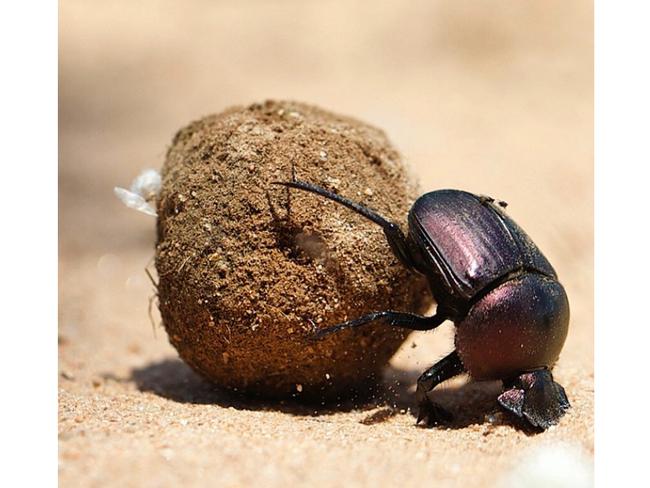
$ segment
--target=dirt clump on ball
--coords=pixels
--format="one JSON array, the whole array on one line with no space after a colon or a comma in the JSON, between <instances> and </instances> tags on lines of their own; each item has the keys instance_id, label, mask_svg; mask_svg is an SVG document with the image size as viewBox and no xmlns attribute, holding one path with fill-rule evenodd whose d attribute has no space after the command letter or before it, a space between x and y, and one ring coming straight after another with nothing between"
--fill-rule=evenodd
<instances>
[{"instance_id":1,"label":"dirt clump on ball","mask_svg":"<svg viewBox=\"0 0 650 488\"><path fill-rule=\"evenodd\" d=\"M342 392L377 374L405 339L408 332L377 323L331 335L317 342L312 338L315 331L377 310L424 312L429 304L425 281L405 269L392 254L380 227L347 209L315 195L270 184L292 179L292 165L298 178L320 185L364 204L404 226L409 206L417 196L416 185L410 180L398 154L382 131L360 121L300 103L271 101L232 109L196 121L178 132L168 152L162 173L162 188L157 201L158 214L156 260L159 307L170 341L184 361L201 375L222 387L271 398L296 395L325 397Z\"/></svg>"}]
</instances>

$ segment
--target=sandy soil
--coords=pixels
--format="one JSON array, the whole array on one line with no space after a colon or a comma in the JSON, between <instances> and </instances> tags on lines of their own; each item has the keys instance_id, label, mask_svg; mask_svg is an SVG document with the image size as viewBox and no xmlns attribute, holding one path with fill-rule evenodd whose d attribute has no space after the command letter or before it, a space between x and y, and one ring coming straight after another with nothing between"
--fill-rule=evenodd
<instances>
[{"instance_id":1,"label":"sandy soil","mask_svg":"<svg viewBox=\"0 0 650 488\"><path fill-rule=\"evenodd\" d=\"M60 21L60 227L59 424L60 486L247 486L251 485L380 486L432 484L439 486L493 486L502 482L533 446L567 442L593 457L593 106L592 7L590 2L500 2L495 6L470 1L432 2L380 2L352 7L346 2L139 2L113 1L98 3L63 0ZM269 98L299 99L364 119L385 129L425 188L457 187L507 200L509 213L525 227L557 269L571 300L572 320L569 337L555 375L564 386L574 407L558 426L539 436L521 429L497 413L495 398L499 385L450 383L436 397L458 416L450 428L429 430L414 427L412 390L417 375L451 348L452 329L412 334L386 370L381 399L356 408L256 402L226 394L205 383L180 362L160 326L153 327L147 314L152 288L144 272L153 255L154 219L125 209L111 194L114 184L126 185L143 167L159 167L174 132L188 121L229 106Z\"/></svg>"}]
</instances>

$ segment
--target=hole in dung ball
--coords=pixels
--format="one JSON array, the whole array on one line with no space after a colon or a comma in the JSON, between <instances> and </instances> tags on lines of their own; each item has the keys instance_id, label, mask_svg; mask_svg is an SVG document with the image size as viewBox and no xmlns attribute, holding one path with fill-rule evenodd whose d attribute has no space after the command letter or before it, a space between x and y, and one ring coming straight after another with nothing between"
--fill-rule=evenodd
<instances>
[{"instance_id":1,"label":"hole in dung ball","mask_svg":"<svg viewBox=\"0 0 650 488\"><path fill-rule=\"evenodd\" d=\"M300 232L294 237L295 246L298 250L303 252L312 259L316 260L325 259L327 248L323 239L319 234Z\"/></svg>"},{"instance_id":2,"label":"hole in dung ball","mask_svg":"<svg viewBox=\"0 0 650 488\"><path fill-rule=\"evenodd\" d=\"M304 264L314 261L323 261L327 259L327 246L325 240L317 233L311 232L307 232L303 229L295 226L283 226L275 229L277 233L276 238L278 247L284 251L288 259L300 264Z\"/></svg>"}]
</instances>

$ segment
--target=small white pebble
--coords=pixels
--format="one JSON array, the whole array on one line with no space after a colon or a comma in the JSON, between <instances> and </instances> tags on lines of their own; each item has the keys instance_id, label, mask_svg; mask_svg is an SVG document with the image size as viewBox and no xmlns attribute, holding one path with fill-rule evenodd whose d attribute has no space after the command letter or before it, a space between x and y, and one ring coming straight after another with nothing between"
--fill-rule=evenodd
<instances>
[{"instance_id":1,"label":"small white pebble","mask_svg":"<svg viewBox=\"0 0 650 488\"><path fill-rule=\"evenodd\" d=\"M593 463L577 446L564 443L548 444L526 450L515 460L512 468L504 478L499 486L506 488L524 487L529 488L585 488L592 487L594 482L593 475Z\"/></svg>"},{"instance_id":2,"label":"small white pebble","mask_svg":"<svg viewBox=\"0 0 650 488\"><path fill-rule=\"evenodd\" d=\"M339 185L340 185L341 181L340 179L336 178L327 177L326 179L329 185L335 189L338 189Z\"/></svg>"},{"instance_id":3,"label":"small white pebble","mask_svg":"<svg viewBox=\"0 0 650 488\"><path fill-rule=\"evenodd\" d=\"M365 195L370 196L372 196L374 193L372 189L368 188L367 187L364 191Z\"/></svg>"},{"instance_id":4,"label":"small white pebble","mask_svg":"<svg viewBox=\"0 0 650 488\"><path fill-rule=\"evenodd\" d=\"M321 150L319 154L320 158L322 161L326 161L328 156L326 151L322 150Z\"/></svg>"},{"instance_id":5,"label":"small white pebble","mask_svg":"<svg viewBox=\"0 0 650 488\"><path fill-rule=\"evenodd\" d=\"M329 373L326 373L325 376L328 381L331 377Z\"/></svg>"},{"instance_id":6,"label":"small white pebble","mask_svg":"<svg viewBox=\"0 0 650 488\"><path fill-rule=\"evenodd\" d=\"M296 384L296 389L299 393L303 391L303 386L300 384Z\"/></svg>"}]
</instances>

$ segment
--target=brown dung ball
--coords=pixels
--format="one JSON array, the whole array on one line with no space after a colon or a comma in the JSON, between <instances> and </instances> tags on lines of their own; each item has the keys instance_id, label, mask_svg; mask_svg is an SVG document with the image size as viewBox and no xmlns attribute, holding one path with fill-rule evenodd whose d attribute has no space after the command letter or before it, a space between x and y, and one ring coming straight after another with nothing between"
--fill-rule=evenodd
<instances>
[{"instance_id":1,"label":"brown dung ball","mask_svg":"<svg viewBox=\"0 0 650 488\"><path fill-rule=\"evenodd\" d=\"M408 272L392 254L380 227L343 207L315 195L270 184L292 179L292 164L298 177L359 201L402 225L417 192L397 154L382 131L357 120L300 103L270 101L245 107L236 107L202 119L177 132L162 171L162 188L157 203L158 214L156 260L160 312L170 340L184 361L206 378L223 387L271 398L298 394L324 396L340 392L379 372L403 341L408 333L382 324L370 324L313 341L313 331L374 311L390 309L423 313L429 304L425 281Z\"/></svg>"}]
</instances>

